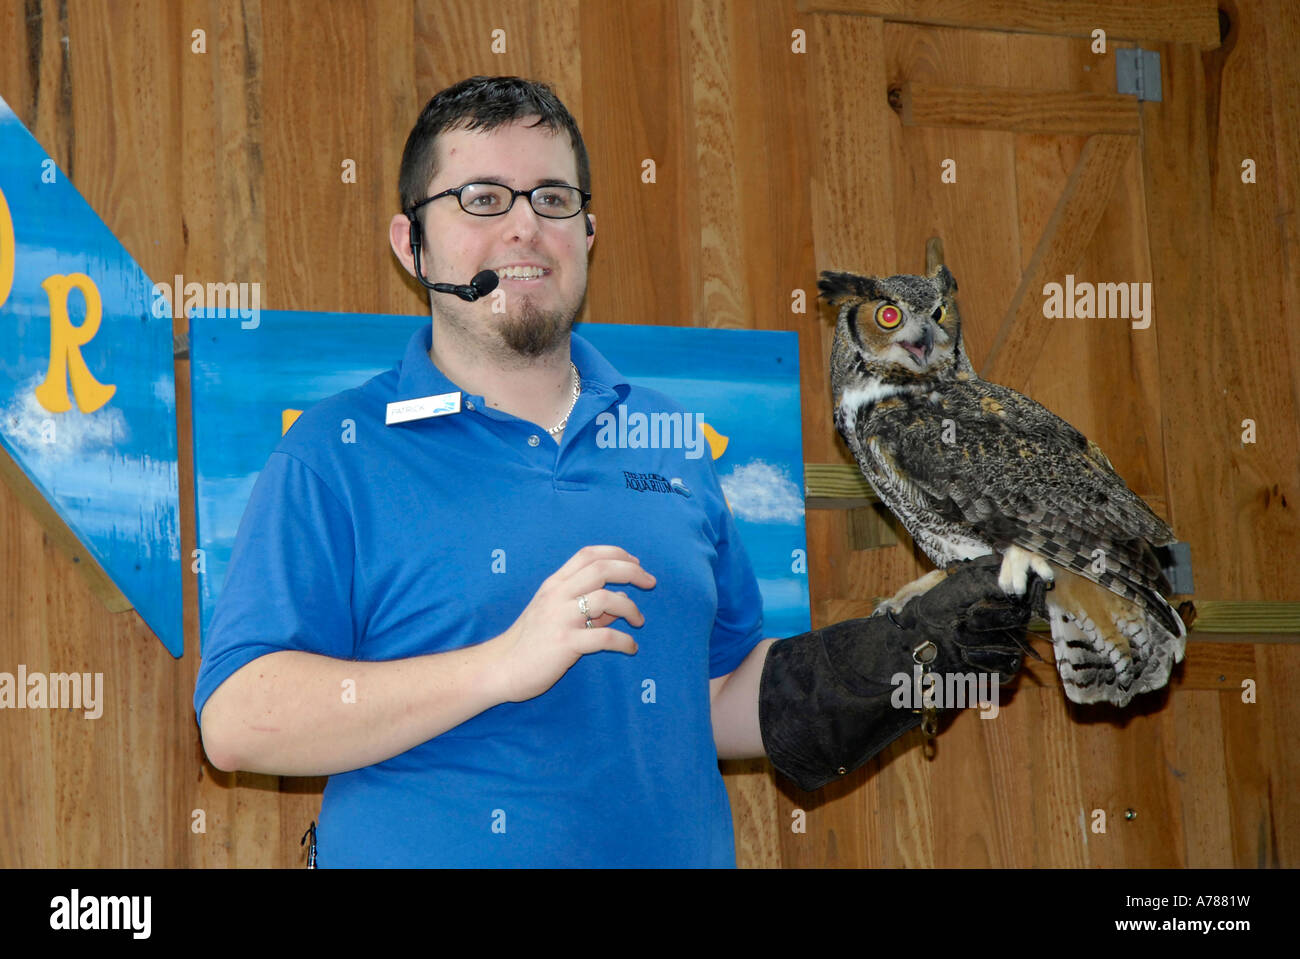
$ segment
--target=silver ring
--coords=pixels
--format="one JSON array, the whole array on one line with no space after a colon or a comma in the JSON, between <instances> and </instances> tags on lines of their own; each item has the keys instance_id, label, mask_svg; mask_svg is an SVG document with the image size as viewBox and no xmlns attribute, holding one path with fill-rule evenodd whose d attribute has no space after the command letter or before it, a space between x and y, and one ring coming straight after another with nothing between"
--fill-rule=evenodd
<instances>
[{"instance_id":1,"label":"silver ring","mask_svg":"<svg viewBox=\"0 0 1300 959\"><path fill-rule=\"evenodd\" d=\"M577 599L580 614L587 618L589 612L589 604L584 594Z\"/></svg>"},{"instance_id":2,"label":"silver ring","mask_svg":"<svg viewBox=\"0 0 1300 959\"><path fill-rule=\"evenodd\" d=\"M592 626L592 621L589 617L585 621L585 628L590 629Z\"/></svg>"}]
</instances>

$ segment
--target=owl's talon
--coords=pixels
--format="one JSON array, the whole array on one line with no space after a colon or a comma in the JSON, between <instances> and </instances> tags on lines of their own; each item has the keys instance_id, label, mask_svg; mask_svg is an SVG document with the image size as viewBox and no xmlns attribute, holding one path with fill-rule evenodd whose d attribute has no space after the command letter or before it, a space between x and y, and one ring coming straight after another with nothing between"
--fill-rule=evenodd
<instances>
[{"instance_id":1,"label":"owl's talon","mask_svg":"<svg viewBox=\"0 0 1300 959\"><path fill-rule=\"evenodd\" d=\"M905 585L892 597L883 601L872 614L879 615L883 612L900 613L907 604L914 598L926 592L940 582L949 575L949 569L932 570L931 572Z\"/></svg>"},{"instance_id":2,"label":"owl's talon","mask_svg":"<svg viewBox=\"0 0 1300 959\"><path fill-rule=\"evenodd\" d=\"M1043 580L1049 590L1054 582L1054 575L1049 563L1041 557L1017 546L1011 546L1005 552L999 573L998 584L1006 595L1023 596L1028 588L1028 579L1031 572Z\"/></svg>"}]
</instances>

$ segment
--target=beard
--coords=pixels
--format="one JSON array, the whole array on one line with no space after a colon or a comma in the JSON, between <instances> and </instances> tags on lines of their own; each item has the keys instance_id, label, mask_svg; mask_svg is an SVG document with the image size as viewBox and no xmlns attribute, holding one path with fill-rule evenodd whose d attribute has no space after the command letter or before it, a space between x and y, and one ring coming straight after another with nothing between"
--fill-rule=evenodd
<instances>
[{"instance_id":1,"label":"beard","mask_svg":"<svg viewBox=\"0 0 1300 959\"><path fill-rule=\"evenodd\" d=\"M541 311L531 297L525 296L520 301L518 314L505 320L499 328L500 337L505 346L516 356L531 359L541 356L558 349L568 336L581 309L582 298L574 308L562 308L550 311Z\"/></svg>"}]
</instances>

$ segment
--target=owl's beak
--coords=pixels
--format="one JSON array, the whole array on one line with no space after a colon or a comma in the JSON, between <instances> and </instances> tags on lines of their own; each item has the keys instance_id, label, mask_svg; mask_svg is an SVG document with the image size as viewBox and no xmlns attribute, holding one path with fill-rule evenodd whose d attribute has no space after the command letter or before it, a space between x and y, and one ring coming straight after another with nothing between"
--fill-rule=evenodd
<instances>
[{"instance_id":1,"label":"owl's beak","mask_svg":"<svg viewBox=\"0 0 1300 959\"><path fill-rule=\"evenodd\" d=\"M925 366L933 350L933 332L928 322L924 327L921 339L914 343L904 342L900 344L912 355L920 368Z\"/></svg>"}]
</instances>

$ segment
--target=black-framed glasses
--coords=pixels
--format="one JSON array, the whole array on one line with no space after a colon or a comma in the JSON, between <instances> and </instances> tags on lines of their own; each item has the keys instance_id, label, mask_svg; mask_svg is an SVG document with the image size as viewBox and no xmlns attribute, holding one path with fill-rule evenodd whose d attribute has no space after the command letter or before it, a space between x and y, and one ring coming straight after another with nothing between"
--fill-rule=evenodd
<instances>
[{"instance_id":1,"label":"black-framed glasses","mask_svg":"<svg viewBox=\"0 0 1300 959\"><path fill-rule=\"evenodd\" d=\"M553 219L571 218L581 213L593 196L576 187L560 184L543 184L528 190L514 190L502 184L487 182L477 182L463 185L429 197L412 206L406 213L412 220L419 208L439 198L455 195L462 210L474 216L487 217L504 215L511 210L517 197L526 196L532 208L540 216Z\"/></svg>"}]
</instances>

